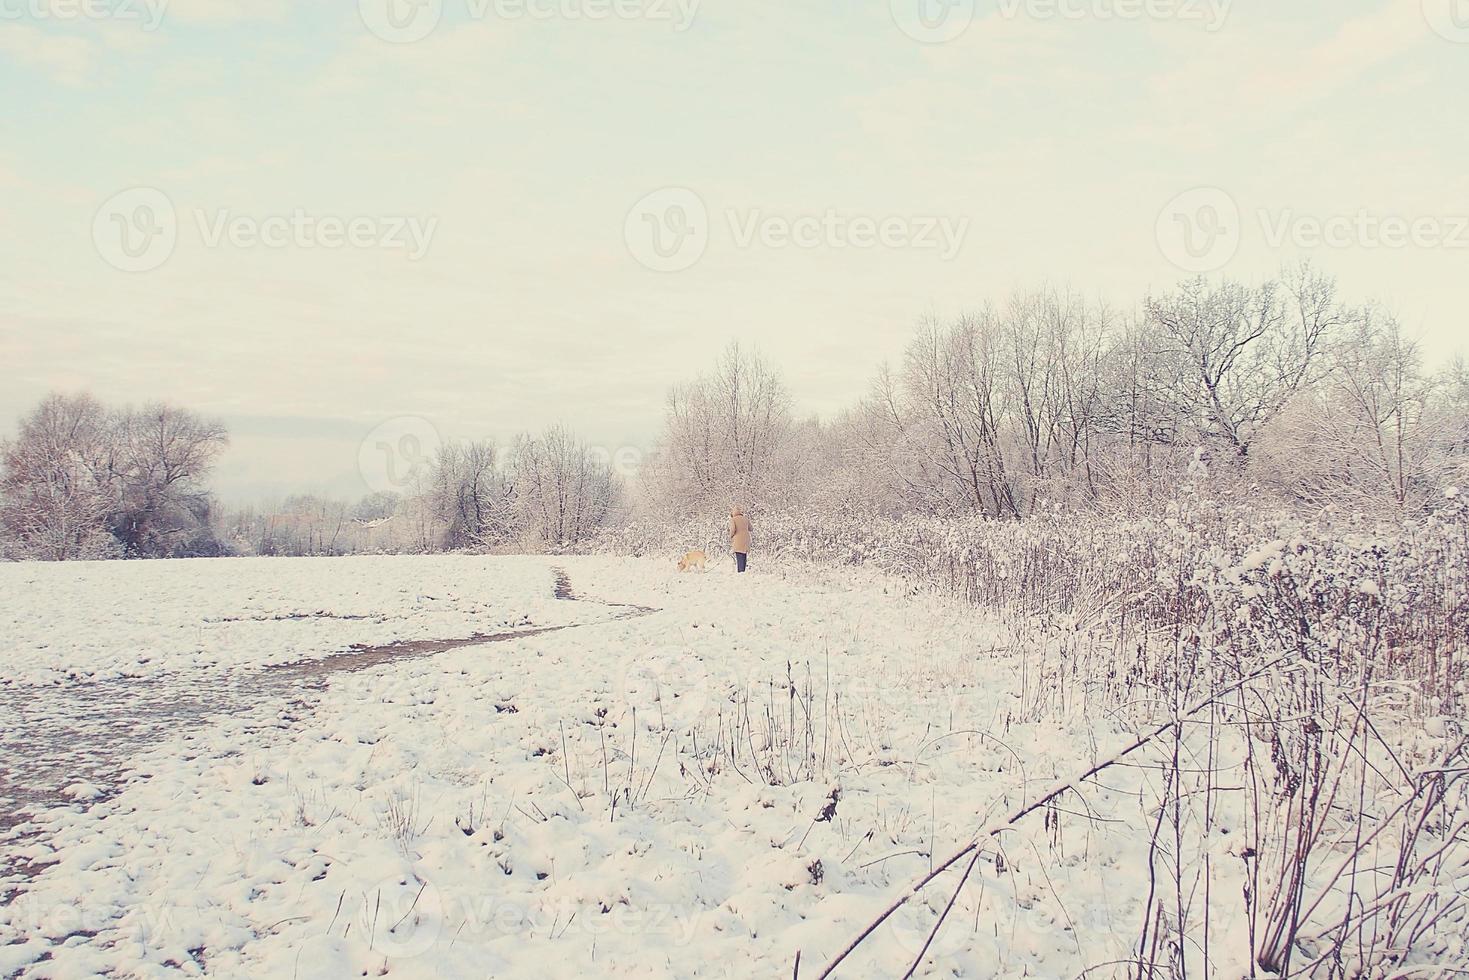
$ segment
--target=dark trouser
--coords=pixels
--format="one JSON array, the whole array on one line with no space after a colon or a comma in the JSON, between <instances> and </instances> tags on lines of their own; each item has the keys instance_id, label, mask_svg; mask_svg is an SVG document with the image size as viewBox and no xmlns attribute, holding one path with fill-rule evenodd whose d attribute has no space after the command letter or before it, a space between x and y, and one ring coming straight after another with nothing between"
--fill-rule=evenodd
<instances>
[{"instance_id":1,"label":"dark trouser","mask_svg":"<svg viewBox=\"0 0 1469 980\"><path fill-rule=\"evenodd\" d=\"M745 573L747 564L747 553L734 552L736 569L737 573Z\"/></svg>"}]
</instances>

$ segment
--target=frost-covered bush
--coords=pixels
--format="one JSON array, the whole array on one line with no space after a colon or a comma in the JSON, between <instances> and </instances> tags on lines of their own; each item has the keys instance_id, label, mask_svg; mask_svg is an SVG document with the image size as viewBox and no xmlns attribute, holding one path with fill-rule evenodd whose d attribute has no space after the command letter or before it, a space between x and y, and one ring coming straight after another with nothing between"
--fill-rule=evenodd
<instances>
[{"instance_id":1,"label":"frost-covered bush","mask_svg":"<svg viewBox=\"0 0 1469 980\"><path fill-rule=\"evenodd\" d=\"M1250 660L1289 650L1344 672L1369 656L1378 675L1412 678L1419 708L1441 713L1459 707L1466 692L1464 635L1469 628L1469 517L1462 496L1452 492L1426 519L1394 525L1328 511L1309 519L1185 494L1160 515L1140 516L1052 512L1021 521L794 513L753 515L756 557L867 567L941 590L1009 620L1040 622L1053 629L1100 634L1142 643L1132 680L1159 680L1158 672L1177 670L1179 660L1232 655ZM639 556L680 554L690 548L724 549L724 518L715 516L689 524L632 524L609 531L596 541L596 550ZM1176 645L1151 657L1148 636L1168 636Z\"/></svg>"},{"instance_id":2,"label":"frost-covered bush","mask_svg":"<svg viewBox=\"0 0 1469 980\"><path fill-rule=\"evenodd\" d=\"M1145 914L1120 976L1211 975L1331 978L1408 976L1440 963L1468 970L1469 903L1462 885L1469 870L1469 744L1465 740L1465 636L1469 622L1469 513L1456 490L1443 494L1427 517L1397 524L1328 509L1308 518L1188 492L1153 515L1046 513L1021 521L894 519L852 514L754 513L756 558L866 567L961 598L1003 625L1023 666L1011 718L1038 721L1080 716L1143 733L1143 751L1128 762L1154 774L1139 801L1150 832ZM717 514L699 522L624 526L599 540L601 550L671 557L690 547L723 548L724 520ZM755 768L769 780L786 779L779 755ZM1083 800L1097 788L1083 776L1069 788Z\"/></svg>"}]
</instances>

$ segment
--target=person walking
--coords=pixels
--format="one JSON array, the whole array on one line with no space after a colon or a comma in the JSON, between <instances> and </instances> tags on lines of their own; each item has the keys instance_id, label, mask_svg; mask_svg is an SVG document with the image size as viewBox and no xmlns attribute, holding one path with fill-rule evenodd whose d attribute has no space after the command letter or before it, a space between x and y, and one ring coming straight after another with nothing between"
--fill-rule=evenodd
<instances>
[{"instance_id":1,"label":"person walking","mask_svg":"<svg viewBox=\"0 0 1469 980\"><path fill-rule=\"evenodd\" d=\"M737 573L742 573L746 571L748 555L750 549L752 527L742 508L738 506L733 506L730 513L730 530L729 535Z\"/></svg>"}]
</instances>

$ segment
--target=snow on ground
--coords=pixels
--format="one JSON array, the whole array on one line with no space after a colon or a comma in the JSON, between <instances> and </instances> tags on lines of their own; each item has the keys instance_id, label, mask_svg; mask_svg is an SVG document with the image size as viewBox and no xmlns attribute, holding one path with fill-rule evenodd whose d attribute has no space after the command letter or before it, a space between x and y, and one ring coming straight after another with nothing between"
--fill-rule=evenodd
<instances>
[{"instance_id":1,"label":"snow on ground","mask_svg":"<svg viewBox=\"0 0 1469 980\"><path fill-rule=\"evenodd\" d=\"M412 577L400 577L398 559L372 556L340 559L274 558L135 562L0 563L0 650L0 684L59 683L72 680L154 676L162 672L217 666L266 665L324 656L352 645L453 637L530 625L564 622L568 610L553 598L550 568L520 560L438 556L414 557Z\"/></svg>"},{"instance_id":2,"label":"snow on ground","mask_svg":"<svg viewBox=\"0 0 1469 980\"><path fill-rule=\"evenodd\" d=\"M333 676L314 710L269 721L278 704L184 733L135 758L137 780L95 805L57 806L36 817L46 836L27 856L54 864L0 914L0 975L43 977L196 975L334 977L572 976L703 977L790 975L797 951L811 977L901 890L982 826L1081 770L1127 736L1093 720L1035 725L1020 719L1018 652L967 609L879 578L792 567L676 576L668 562L609 558L559 559L579 596L656 607L648 615L615 620L595 601L563 603L562 617L588 625ZM140 644L153 624L152 661L188 664L201 654L192 621L321 608L389 616L384 622L331 619L319 634L295 631L296 621L269 620L297 658L311 636L336 649L374 629L410 636L481 625L477 616L551 615L552 560L444 558L203 563L198 586L179 576L137 620L117 598L151 594L177 563L5 568L31 584L30 607L50 609L48 629L25 626L24 677L83 667L93 656L117 671L137 658L110 651L109 635ZM984 856L919 975L1068 977L1125 955L1137 932L1148 829L1137 794L1146 770L1120 769L1087 794L1094 821L1063 811L1037 815ZM948 876L873 934L838 976L900 975L917 954L957 878ZM268 662L286 656L262 629L228 655ZM420 596L453 594L455 620Z\"/></svg>"}]
</instances>

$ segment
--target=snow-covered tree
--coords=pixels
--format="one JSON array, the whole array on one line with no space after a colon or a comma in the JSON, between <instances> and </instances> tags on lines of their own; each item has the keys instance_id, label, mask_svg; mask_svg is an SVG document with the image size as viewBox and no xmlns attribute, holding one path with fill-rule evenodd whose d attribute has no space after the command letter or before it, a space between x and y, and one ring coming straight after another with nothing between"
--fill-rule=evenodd
<instances>
[{"instance_id":1,"label":"snow-covered tree","mask_svg":"<svg viewBox=\"0 0 1469 980\"><path fill-rule=\"evenodd\" d=\"M129 408L115 413L111 422L110 481L117 495L109 521L110 530L130 556L153 557L198 553L200 530L209 528L212 502L206 482L215 461L229 441L223 424L171 406L155 404L136 412ZM202 547L212 553L212 547L205 540Z\"/></svg>"},{"instance_id":2,"label":"snow-covered tree","mask_svg":"<svg viewBox=\"0 0 1469 980\"><path fill-rule=\"evenodd\" d=\"M435 519L442 547L449 549L495 546L512 540L518 532L515 486L502 468L498 447L491 441L447 442L441 445L428 474L426 494L428 509Z\"/></svg>"},{"instance_id":3,"label":"snow-covered tree","mask_svg":"<svg viewBox=\"0 0 1469 980\"><path fill-rule=\"evenodd\" d=\"M1418 509L1437 497L1452 478L1460 461L1454 439L1462 437L1462 421L1456 410L1451 375L1427 372L1417 345L1407 338L1396 319L1370 311L1333 345L1327 356L1329 371L1317 387L1299 397L1263 442L1260 470L1294 497L1315 504L1337 504L1354 509L1406 511Z\"/></svg>"},{"instance_id":4,"label":"snow-covered tree","mask_svg":"<svg viewBox=\"0 0 1469 980\"><path fill-rule=\"evenodd\" d=\"M757 507L778 490L777 478L783 470L780 461L791 432L790 397L780 373L754 352L743 350L736 342L724 352L712 373L673 390L668 394L663 435L647 473L648 486L661 509L682 515L720 510L734 503Z\"/></svg>"},{"instance_id":5,"label":"snow-covered tree","mask_svg":"<svg viewBox=\"0 0 1469 980\"><path fill-rule=\"evenodd\" d=\"M113 492L107 481L110 450L109 422L106 411L93 397L50 395L20 423L19 435L0 449L0 523L12 549L18 556L54 560L106 557L115 552L118 545L108 532L107 519L113 505Z\"/></svg>"},{"instance_id":6,"label":"snow-covered tree","mask_svg":"<svg viewBox=\"0 0 1469 980\"><path fill-rule=\"evenodd\" d=\"M1294 396L1321 376L1324 352L1334 332L1353 322L1358 315L1337 303L1335 282L1305 265L1281 277L1254 287L1227 279L1215 285L1202 277L1186 283L1171 293L1148 300L1147 313L1164 345L1161 354L1176 360L1175 386L1167 393L1177 418L1191 426L1202 444L1221 444L1226 452L1242 460L1247 457L1256 438L1290 403Z\"/></svg>"},{"instance_id":7,"label":"snow-covered tree","mask_svg":"<svg viewBox=\"0 0 1469 980\"><path fill-rule=\"evenodd\" d=\"M228 438L222 425L181 409L156 404L141 411L110 411L88 395L51 395L23 420L17 438L4 446L0 480L0 522L18 553L55 560L123 554L137 558L218 552L213 540L208 475Z\"/></svg>"},{"instance_id":8,"label":"snow-covered tree","mask_svg":"<svg viewBox=\"0 0 1469 980\"><path fill-rule=\"evenodd\" d=\"M523 436L517 441L513 455L512 469L521 518L526 532L541 544L554 548L568 547L584 541L603 527L617 502L620 490L618 480L605 463L586 444L565 426L548 427L539 437Z\"/></svg>"}]
</instances>

